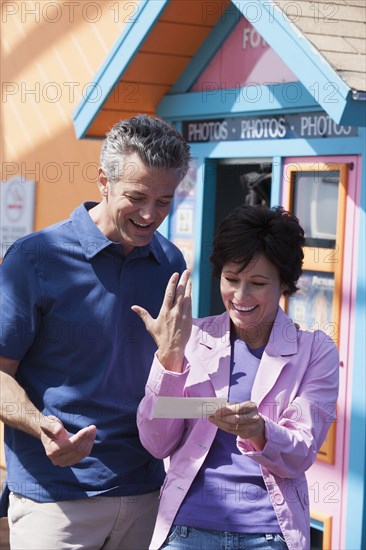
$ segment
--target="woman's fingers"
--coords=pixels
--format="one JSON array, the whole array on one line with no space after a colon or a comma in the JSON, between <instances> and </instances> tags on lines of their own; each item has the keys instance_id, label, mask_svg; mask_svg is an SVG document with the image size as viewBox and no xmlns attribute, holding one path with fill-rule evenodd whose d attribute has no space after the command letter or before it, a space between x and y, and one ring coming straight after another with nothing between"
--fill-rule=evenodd
<instances>
[{"instance_id":1,"label":"woman's fingers","mask_svg":"<svg viewBox=\"0 0 366 550\"><path fill-rule=\"evenodd\" d=\"M162 306L158 316L155 320L146 309L138 305L133 305L131 308L143 321L147 330L155 336L155 332L160 330L159 325L163 324L165 326L167 320L177 318L183 318L191 317L191 291L190 270L185 270L179 279L179 273L174 273L170 278L167 285Z\"/></svg>"},{"instance_id":2,"label":"woman's fingers","mask_svg":"<svg viewBox=\"0 0 366 550\"><path fill-rule=\"evenodd\" d=\"M132 305L134 306L131 306L131 310L135 312L142 320L144 323L147 330L150 325L152 318L148 311L140 306L136 305Z\"/></svg>"},{"instance_id":3,"label":"woman's fingers","mask_svg":"<svg viewBox=\"0 0 366 550\"><path fill-rule=\"evenodd\" d=\"M174 304L175 297L177 284L179 279L179 275L178 273L174 273L169 280L166 288L163 303L163 308L165 304L165 306L170 307Z\"/></svg>"},{"instance_id":4,"label":"woman's fingers","mask_svg":"<svg viewBox=\"0 0 366 550\"><path fill-rule=\"evenodd\" d=\"M257 407L255 403L250 401L239 403L228 403L214 414L212 417L215 421L219 421L221 424L224 423L228 425L236 426L240 423L245 423L255 421L257 420L259 415Z\"/></svg>"},{"instance_id":5,"label":"woman's fingers","mask_svg":"<svg viewBox=\"0 0 366 550\"><path fill-rule=\"evenodd\" d=\"M190 295L190 272L189 270L185 270L182 274L176 287L175 296L175 303L179 305L181 304L185 297L189 297Z\"/></svg>"},{"instance_id":6,"label":"woman's fingers","mask_svg":"<svg viewBox=\"0 0 366 550\"><path fill-rule=\"evenodd\" d=\"M192 316L192 303L191 299L192 283L190 279L189 279L186 286L185 291L185 292L182 304L182 313L183 315L187 315Z\"/></svg>"},{"instance_id":7,"label":"woman's fingers","mask_svg":"<svg viewBox=\"0 0 366 550\"><path fill-rule=\"evenodd\" d=\"M192 327L191 296L191 289L190 272L186 269L180 277L178 273L174 273L170 278L167 285L162 306L156 320L143 307L134 304L130 309L140 316L144 323L146 328L156 342L158 350L158 357L162 365L168 370L176 372L182 372L184 354L184 350L189 338Z\"/></svg>"}]
</instances>

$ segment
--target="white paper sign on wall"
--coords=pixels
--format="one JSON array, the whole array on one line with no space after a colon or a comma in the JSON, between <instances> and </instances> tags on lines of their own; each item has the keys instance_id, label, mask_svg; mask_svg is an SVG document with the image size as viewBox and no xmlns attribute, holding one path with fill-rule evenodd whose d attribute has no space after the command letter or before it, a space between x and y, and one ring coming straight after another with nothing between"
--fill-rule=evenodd
<instances>
[{"instance_id":1,"label":"white paper sign on wall","mask_svg":"<svg viewBox=\"0 0 366 550\"><path fill-rule=\"evenodd\" d=\"M1 257L4 257L5 253L9 246L19 238L34 231L35 190L35 181L23 180L20 176L17 176L5 182L1 182L1 214L0 237L1 250L0 251Z\"/></svg>"}]
</instances>

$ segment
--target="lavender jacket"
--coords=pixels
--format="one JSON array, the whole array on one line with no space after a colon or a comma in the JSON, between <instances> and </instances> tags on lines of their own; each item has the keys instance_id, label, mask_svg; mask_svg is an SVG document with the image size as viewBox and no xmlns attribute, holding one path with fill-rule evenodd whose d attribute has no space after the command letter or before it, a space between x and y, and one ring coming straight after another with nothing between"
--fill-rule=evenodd
<instances>
[{"instance_id":1,"label":"lavender jacket","mask_svg":"<svg viewBox=\"0 0 366 550\"><path fill-rule=\"evenodd\" d=\"M237 446L243 454L260 464L263 478L289 550L309 550L310 544L309 496L304 472L311 466L335 416L338 391L339 365L338 351L333 341L322 331L300 331L279 307L270 337L259 366L250 396L265 419L266 444L262 452L256 452L249 442L238 437ZM196 397L203 396L227 397L230 377L230 321L228 313L221 315L195 320L187 347L185 369L182 374L167 372L155 357L146 387L146 394L139 407L137 417L141 443L157 458L170 457L170 466L161 491L158 516L150 548L157 549L163 544L180 506L208 453L218 429L206 419L152 419L153 409L158 396Z\"/></svg>"}]
</instances>

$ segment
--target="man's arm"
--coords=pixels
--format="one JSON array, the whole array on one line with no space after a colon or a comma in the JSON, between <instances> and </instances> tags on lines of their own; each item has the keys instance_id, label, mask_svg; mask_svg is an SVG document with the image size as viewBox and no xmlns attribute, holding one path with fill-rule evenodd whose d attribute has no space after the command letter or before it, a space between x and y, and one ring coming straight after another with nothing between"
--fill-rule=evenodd
<instances>
[{"instance_id":1,"label":"man's arm","mask_svg":"<svg viewBox=\"0 0 366 550\"><path fill-rule=\"evenodd\" d=\"M24 390L17 382L14 377L18 367L19 361L0 356L0 395L1 399L0 420L11 427L25 432L41 440L47 455L53 464L64 467L73 465L89 455L94 443L96 432L96 427L92 425L82 429L74 435L69 434L60 420L53 416L45 416L38 410L29 398Z\"/></svg>"},{"instance_id":2,"label":"man's arm","mask_svg":"<svg viewBox=\"0 0 366 550\"><path fill-rule=\"evenodd\" d=\"M19 361L0 356L0 388L1 402L0 419L6 424L13 428L18 429L40 439L41 437L41 419L42 415L31 402L23 388L18 384L14 377L18 367Z\"/></svg>"}]
</instances>

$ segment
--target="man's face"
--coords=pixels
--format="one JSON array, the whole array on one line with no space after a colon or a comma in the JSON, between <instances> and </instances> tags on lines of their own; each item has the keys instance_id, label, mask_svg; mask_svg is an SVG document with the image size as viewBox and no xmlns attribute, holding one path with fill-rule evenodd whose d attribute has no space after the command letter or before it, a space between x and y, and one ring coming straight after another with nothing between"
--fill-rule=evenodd
<instances>
[{"instance_id":1,"label":"man's face","mask_svg":"<svg viewBox=\"0 0 366 550\"><path fill-rule=\"evenodd\" d=\"M182 178L178 170L174 169L162 169L150 168L145 165L136 152L124 156L123 166L119 181L112 183L108 182L100 169L100 185L104 199L103 203L102 218L98 224L105 235L112 241L122 243L124 250L127 255L133 248L147 245L151 241L153 234L168 214L175 191Z\"/></svg>"}]
</instances>

